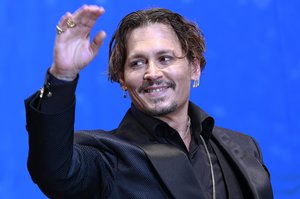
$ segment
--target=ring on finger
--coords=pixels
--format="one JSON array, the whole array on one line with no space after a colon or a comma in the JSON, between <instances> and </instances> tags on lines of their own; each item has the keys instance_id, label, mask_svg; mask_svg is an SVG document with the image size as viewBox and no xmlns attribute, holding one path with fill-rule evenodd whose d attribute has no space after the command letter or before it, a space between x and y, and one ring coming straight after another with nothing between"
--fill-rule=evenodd
<instances>
[{"instance_id":1,"label":"ring on finger","mask_svg":"<svg viewBox=\"0 0 300 199\"><path fill-rule=\"evenodd\" d=\"M71 18L68 18L67 23L67 27L69 28L73 28L77 25L76 24Z\"/></svg>"},{"instance_id":2,"label":"ring on finger","mask_svg":"<svg viewBox=\"0 0 300 199\"><path fill-rule=\"evenodd\" d=\"M59 35L63 33L64 31L61 27L57 25L56 28L56 33Z\"/></svg>"}]
</instances>

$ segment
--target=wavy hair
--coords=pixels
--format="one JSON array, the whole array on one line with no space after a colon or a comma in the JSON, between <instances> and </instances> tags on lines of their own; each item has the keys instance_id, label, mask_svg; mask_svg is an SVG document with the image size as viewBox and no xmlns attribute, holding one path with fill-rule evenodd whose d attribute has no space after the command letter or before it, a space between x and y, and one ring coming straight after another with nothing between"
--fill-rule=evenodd
<instances>
[{"instance_id":1,"label":"wavy hair","mask_svg":"<svg viewBox=\"0 0 300 199\"><path fill-rule=\"evenodd\" d=\"M190 63L195 63L200 64L201 71L205 68L206 61L204 57L205 47L204 36L203 34L196 24L185 19L179 14L166 9L160 8L150 8L152 9L140 10L136 11L129 14L124 17L120 22L118 27L114 33L110 41L109 48L109 66L108 77L110 81L115 82L119 82L120 76L123 72L127 56L126 42L127 35L133 30L139 27L146 26L150 24L157 23L161 23L172 27L178 38L182 48L182 50Z\"/></svg>"}]
</instances>

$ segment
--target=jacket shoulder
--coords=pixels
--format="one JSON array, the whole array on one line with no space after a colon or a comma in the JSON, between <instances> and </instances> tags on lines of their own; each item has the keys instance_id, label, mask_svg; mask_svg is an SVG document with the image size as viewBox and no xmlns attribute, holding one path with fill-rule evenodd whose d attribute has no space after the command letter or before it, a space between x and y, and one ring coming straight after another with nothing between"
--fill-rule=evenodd
<instances>
[{"instance_id":1,"label":"jacket shoulder","mask_svg":"<svg viewBox=\"0 0 300 199\"><path fill-rule=\"evenodd\" d=\"M215 126L213 130L213 135L219 138L219 140L221 140L225 142L228 141L233 142L239 146L246 152L249 154L253 155L257 158L262 162L262 156L260 148L257 142L253 137L243 133L225 128L217 126Z\"/></svg>"}]
</instances>

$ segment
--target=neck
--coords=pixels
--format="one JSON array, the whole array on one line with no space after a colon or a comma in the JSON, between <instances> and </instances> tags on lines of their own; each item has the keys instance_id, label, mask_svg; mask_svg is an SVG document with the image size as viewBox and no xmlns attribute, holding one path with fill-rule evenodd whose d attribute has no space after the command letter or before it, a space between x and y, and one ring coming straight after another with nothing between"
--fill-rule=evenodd
<instances>
[{"instance_id":1,"label":"neck","mask_svg":"<svg viewBox=\"0 0 300 199\"><path fill-rule=\"evenodd\" d=\"M156 117L157 118L165 122L171 127L176 130L182 139L187 149L189 149L189 145L191 140L191 134L190 129L187 129L188 119L189 121L188 110L188 104L181 109L183 110L177 110L167 115Z\"/></svg>"}]
</instances>

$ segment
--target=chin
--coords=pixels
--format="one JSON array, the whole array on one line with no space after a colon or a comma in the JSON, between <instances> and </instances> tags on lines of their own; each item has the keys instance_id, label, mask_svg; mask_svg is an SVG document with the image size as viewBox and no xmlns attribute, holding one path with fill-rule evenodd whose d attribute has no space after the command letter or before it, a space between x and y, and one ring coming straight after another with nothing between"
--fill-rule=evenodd
<instances>
[{"instance_id":1,"label":"chin","mask_svg":"<svg viewBox=\"0 0 300 199\"><path fill-rule=\"evenodd\" d=\"M151 107L148 107L143 110L141 110L149 115L154 116L163 116L169 114L173 112L177 109L178 105L175 102L169 105L163 106L158 105L154 105L150 108Z\"/></svg>"}]
</instances>

